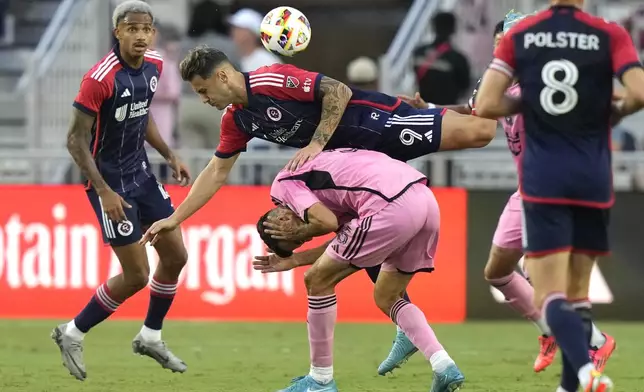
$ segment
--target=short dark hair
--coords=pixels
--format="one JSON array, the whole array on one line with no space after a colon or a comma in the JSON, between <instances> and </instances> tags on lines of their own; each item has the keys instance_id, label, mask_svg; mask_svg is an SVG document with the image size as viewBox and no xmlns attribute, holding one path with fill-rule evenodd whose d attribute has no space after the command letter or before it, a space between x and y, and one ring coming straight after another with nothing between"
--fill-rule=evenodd
<instances>
[{"instance_id":1,"label":"short dark hair","mask_svg":"<svg viewBox=\"0 0 644 392\"><path fill-rule=\"evenodd\" d=\"M503 32L504 28L504 20L502 20L496 24L495 27L493 36L495 37L498 34Z\"/></svg>"},{"instance_id":2,"label":"short dark hair","mask_svg":"<svg viewBox=\"0 0 644 392\"><path fill-rule=\"evenodd\" d=\"M456 19L453 13L449 12L438 12L432 19L432 23L434 31L437 35L445 37L453 35L456 31Z\"/></svg>"},{"instance_id":3,"label":"short dark hair","mask_svg":"<svg viewBox=\"0 0 644 392\"><path fill-rule=\"evenodd\" d=\"M269 249L274 252L278 256L284 258L292 256L293 252L292 251L284 250L279 247L279 241L271 237L271 235L265 232L264 222L271 216L277 213L279 207L270 210L261 217L260 218L257 223L257 230L261 238Z\"/></svg>"},{"instance_id":4,"label":"short dark hair","mask_svg":"<svg viewBox=\"0 0 644 392\"><path fill-rule=\"evenodd\" d=\"M191 49L184 59L180 62L180 70L181 76L184 81L191 81L194 77L199 76L204 79L210 78L217 67L224 63L231 63L226 55L226 54L219 50L204 45Z\"/></svg>"}]
</instances>

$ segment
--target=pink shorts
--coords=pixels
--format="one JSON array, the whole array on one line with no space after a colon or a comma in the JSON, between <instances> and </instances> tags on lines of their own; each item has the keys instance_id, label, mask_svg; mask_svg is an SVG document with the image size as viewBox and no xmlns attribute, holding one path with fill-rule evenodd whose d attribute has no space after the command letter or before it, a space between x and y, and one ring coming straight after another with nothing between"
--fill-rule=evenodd
<instances>
[{"instance_id":1,"label":"pink shorts","mask_svg":"<svg viewBox=\"0 0 644 392\"><path fill-rule=\"evenodd\" d=\"M517 190L509 199L499 219L498 224L493 239L493 244L498 247L510 249L522 249L522 201L519 193Z\"/></svg>"},{"instance_id":2,"label":"pink shorts","mask_svg":"<svg viewBox=\"0 0 644 392\"><path fill-rule=\"evenodd\" d=\"M376 266L382 264L382 270L412 273L423 271L430 272L434 269L434 260L439 236L440 216L438 204L431 190L423 184L414 184L405 193L372 216L354 219L343 226L327 248L326 253L335 260L361 268Z\"/></svg>"}]
</instances>

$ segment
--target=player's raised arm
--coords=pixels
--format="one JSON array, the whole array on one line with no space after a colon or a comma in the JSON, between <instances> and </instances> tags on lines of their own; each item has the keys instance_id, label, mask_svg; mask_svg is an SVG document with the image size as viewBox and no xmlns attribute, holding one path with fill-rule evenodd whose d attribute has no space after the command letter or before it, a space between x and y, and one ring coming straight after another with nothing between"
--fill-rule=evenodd
<instances>
[{"instance_id":1,"label":"player's raised arm","mask_svg":"<svg viewBox=\"0 0 644 392\"><path fill-rule=\"evenodd\" d=\"M303 182L281 172L274 181L271 190L271 196L274 202L289 209L299 216L299 220L288 219L287 221L270 213L264 223L266 227L265 232L277 240L298 241L308 240L313 237L320 236L336 231L339 226L337 218L333 212L327 208Z\"/></svg>"},{"instance_id":2,"label":"player's raised arm","mask_svg":"<svg viewBox=\"0 0 644 392\"><path fill-rule=\"evenodd\" d=\"M404 102L417 109L421 109L444 108L456 112L460 114L471 114L472 109L469 104L456 105L438 106L434 104L424 101L418 92L416 92L413 98L405 95L399 95L396 97Z\"/></svg>"},{"instance_id":3,"label":"player's raised arm","mask_svg":"<svg viewBox=\"0 0 644 392\"><path fill-rule=\"evenodd\" d=\"M514 78L515 55L514 51L513 34L510 32L503 36L495 50L493 60L483 77L476 93L476 115L485 118L495 119L516 114L520 111L520 105L521 101L519 97L513 97L506 94L506 90L511 85Z\"/></svg>"},{"instance_id":4,"label":"player's raised arm","mask_svg":"<svg viewBox=\"0 0 644 392\"><path fill-rule=\"evenodd\" d=\"M339 124L352 95L351 89L343 83L323 75L319 84L319 95L322 105L322 109L320 121L309 145L298 152L291 160L286 167L290 170L294 170L314 157L321 152L331 138Z\"/></svg>"},{"instance_id":5,"label":"player's raised arm","mask_svg":"<svg viewBox=\"0 0 644 392\"><path fill-rule=\"evenodd\" d=\"M190 181L190 174L188 169L185 165L174 153L162 138L152 115L150 115L146 130L146 141L161 154L168 163L173 171L173 176L182 186L186 186Z\"/></svg>"},{"instance_id":6,"label":"player's raised arm","mask_svg":"<svg viewBox=\"0 0 644 392\"><path fill-rule=\"evenodd\" d=\"M295 268L314 264L317 260L325 251L331 241L328 241L323 244L315 248L299 252L295 252L289 257L284 258L272 253L265 256L255 256L252 264L254 269L266 273L287 271Z\"/></svg>"},{"instance_id":7,"label":"player's raised arm","mask_svg":"<svg viewBox=\"0 0 644 392\"><path fill-rule=\"evenodd\" d=\"M338 230L339 226L336 215L319 201L306 210L304 221L295 222L269 218L264 223L266 233L271 235L272 239L290 241L305 241L314 237L323 236Z\"/></svg>"},{"instance_id":8,"label":"player's raised arm","mask_svg":"<svg viewBox=\"0 0 644 392\"><path fill-rule=\"evenodd\" d=\"M197 177L186 199L182 202L171 216L165 219L158 221L151 225L140 241L141 245L149 241L154 245L160 232L173 230L205 205L219 190L226 182L229 174L239 156L239 152L231 157L225 158L214 156L206 167Z\"/></svg>"}]
</instances>

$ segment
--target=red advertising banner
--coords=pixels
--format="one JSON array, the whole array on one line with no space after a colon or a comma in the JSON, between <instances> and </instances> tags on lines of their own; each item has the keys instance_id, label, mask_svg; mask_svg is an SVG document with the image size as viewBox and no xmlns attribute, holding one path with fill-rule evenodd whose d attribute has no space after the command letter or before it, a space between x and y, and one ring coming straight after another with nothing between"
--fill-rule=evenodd
<instances>
[{"instance_id":1,"label":"red advertising banner","mask_svg":"<svg viewBox=\"0 0 644 392\"><path fill-rule=\"evenodd\" d=\"M96 217L81 186L0 186L3 201L0 205L0 318L71 318L84 306L98 285L121 271L118 261L109 247L104 246ZM179 291L168 317L174 319L202 319L248 321L305 321L307 302L302 269L276 274L262 274L252 269L252 257L266 253L264 245L256 231L256 220L272 206L268 187L230 187L223 188L210 203L183 225L184 240L189 254L189 261L181 276ZM419 274L413 279L410 290L411 300L424 310L431 322L462 322L466 316L466 191L459 189L434 189L441 208L441 232L435 273ZM338 286L339 320L353 322L387 322L388 318L378 310L373 301L373 286L365 272L360 271ZM144 290L124 303L113 317L118 318L140 319L144 317L148 302L148 291ZM168 190L176 206L184 199L189 190L170 186ZM153 271L158 259L155 250L149 246L148 255Z\"/></svg>"}]
</instances>

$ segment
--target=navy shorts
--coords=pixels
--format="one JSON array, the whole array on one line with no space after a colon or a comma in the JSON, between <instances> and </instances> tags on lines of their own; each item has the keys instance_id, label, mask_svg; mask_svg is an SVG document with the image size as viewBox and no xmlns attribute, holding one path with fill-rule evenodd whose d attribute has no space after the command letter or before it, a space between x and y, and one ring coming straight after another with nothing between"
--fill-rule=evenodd
<instances>
[{"instance_id":1,"label":"navy shorts","mask_svg":"<svg viewBox=\"0 0 644 392\"><path fill-rule=\"evenodd\" d=\"M108 218L104 212L97 194L93 189L87 191L88 198L95 212L101 227L104 243L114 246L125 246L136 242L141 239L145 228L159 220L169 217L174 211L169 195L161 184L152 176L139 187L120 195L133 208L123 208L128 220L121 222L116 222Z\"/></svg>"},{"instance_id":2,"label":"navy shorts","mask_svg":"<svg viewBox=\"0 0 644 392\"><path fill-rule=\"evenodd\" d=\"M438 151L440 147L442 128L442 119L446 109L416 109L408 105L404 104L393 113L384 126L383 135L383 141L375 150L384 153L393 158L404 162L424 156Z\"/></svg>"},{"instance_id":3,"label":"navy shorts","mask_svg":"<svg viewBox=\"0 0 644 392\"><path fill-rule=\"evenodd\" d=\"M523 244L526 255L535 257L563 251L568 251L593 255L607 254L610 250L608 236L609 214L610 210L577 206L539 203L523 201Z\"/></svg>"}]
</instances>

